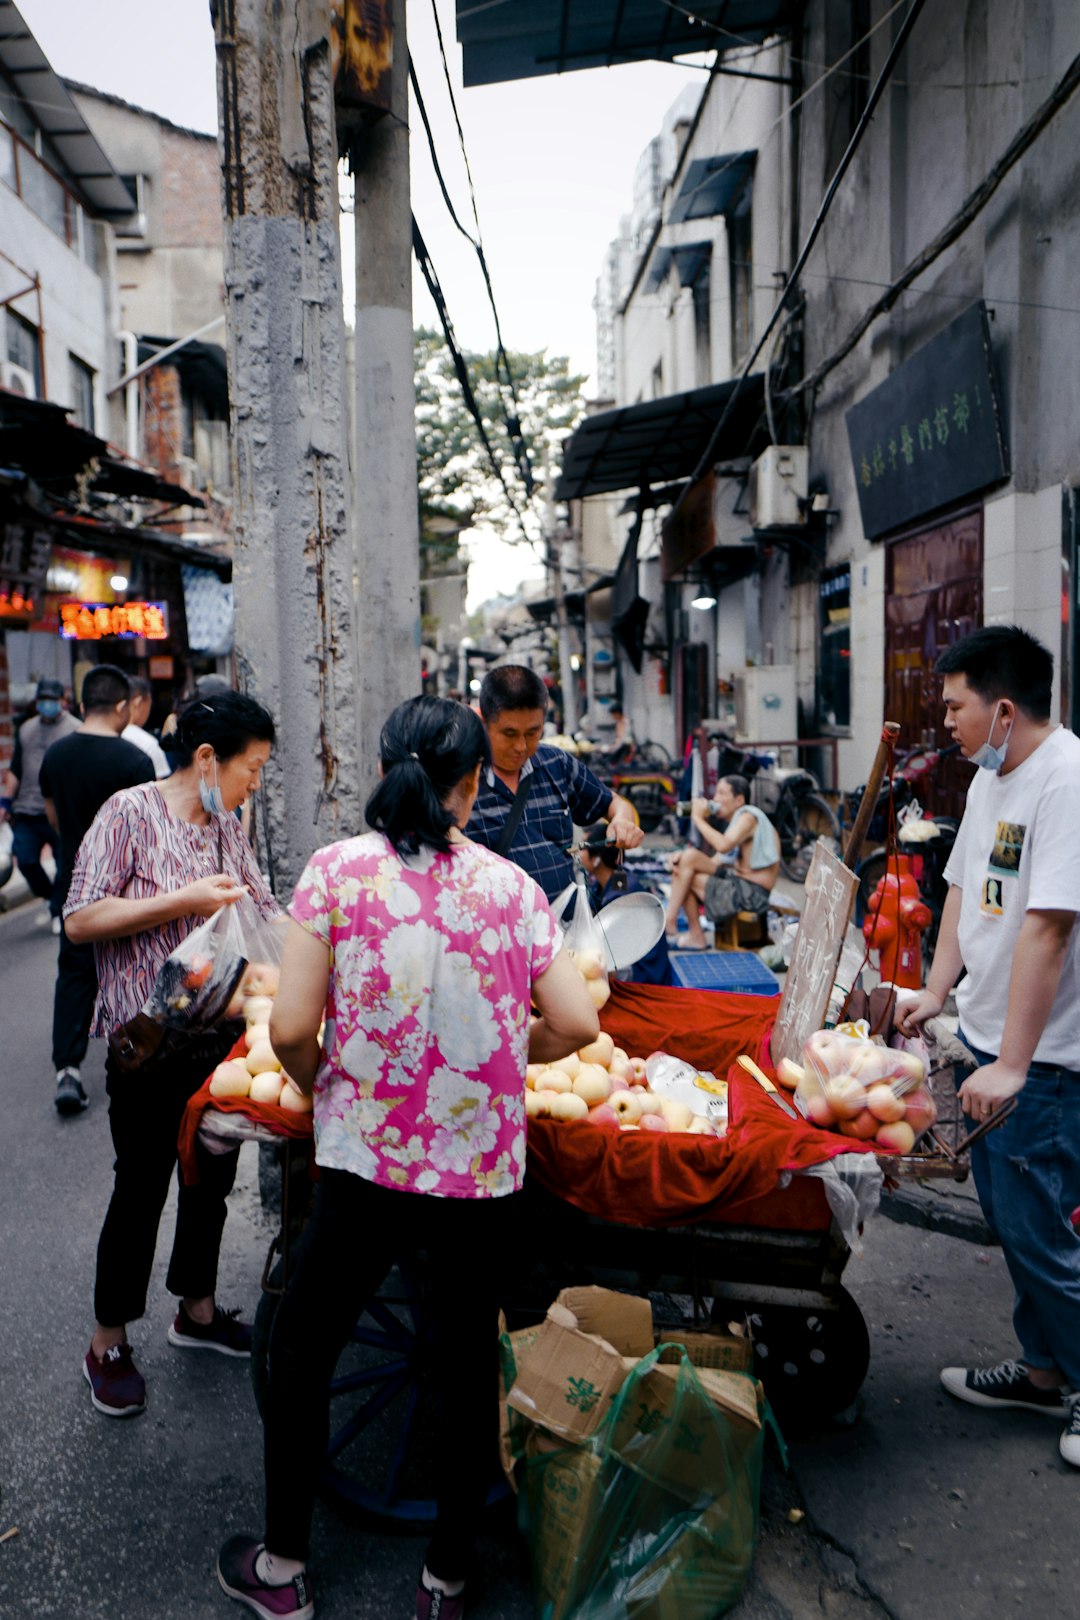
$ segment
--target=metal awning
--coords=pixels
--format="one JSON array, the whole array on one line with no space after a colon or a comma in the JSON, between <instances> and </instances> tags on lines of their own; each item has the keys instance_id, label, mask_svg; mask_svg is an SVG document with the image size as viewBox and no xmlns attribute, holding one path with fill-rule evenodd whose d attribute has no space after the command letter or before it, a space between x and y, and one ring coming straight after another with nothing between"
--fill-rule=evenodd
<instances>
[{"instance_id":1,"label":"metal awning","mask_svg":"<svg viewBox=\"0 0 1080 1620\"><path fill-rule=\"evenodd\" d=\"M713 217L730 211L753 172L757 154L754 150L737 153L694 159L687 166L667 217L668 224Z\"/></svg>"},{"instance_id":2,"label":"metal awning","mask_svg":"<svg viewBox=\"0 0 1080 1620\"><path fill-rule=\"evenodd\" d=\"M678 56L760 42L787 29L802 12L801 0L696 0L693 6L680 7L665 0L557 0L456 0L457 36L463 50L463 74L465 87L645 60L672 60Z\"/></svg>"},{"instance_id":3,"label":"metal awning","mask_svg":"<svg viewBox=\"0 0 1080 1620\"><path fill-rule=\"evenodd\" d=\"M645 282L645 291L655 291L661 286L674 265L681 287L695 286L709 266L712 249L712 241L697 241L663 246L656 249L652 256Z\"/></svg>"},{"instance_id":4,"label":"metal awning","mask_svg":"<svg viewBox=\"0 0 1080 1620\"><path fill-rule=\"evenodd\" d=\"M132 465L117 456L107 442L70 422L65 408L49 402L32 400L0 389L0 462L6 467L21 470L52 497L68 493L90 470L89 486L90 492L204 508L204 498L146 468Z\"/></svg>"},{"instance_id":5,"label":"metal awning","mask_svg":"<svg viewBox=\"0 0 1080 1620\"><path fill-rule=\"evenodd\" d=\"M735 379L687 392L646 401L586 418L564 445L562 469L553 493L558 501L683 480L692 474L706 451L716 425L736 385ZM742 383L714 458L717 462L752 456L764 436L760 424L763 405L764 375L755 372Z\"/></svg>"},{"instance_id":6,"label":"metal awning","mask_svg":"<svg viewBox=\"0 0 1080 1620\"><path fill-rule=\"evenodd\" d=\"M67 177L77 188L94 213L108 217L131 216L135 211L134 200L96 139L61 79L56 73L12 0L0 0L0 68L32 111L32 115L62 161Z\"/></svg>"}]
</instances>

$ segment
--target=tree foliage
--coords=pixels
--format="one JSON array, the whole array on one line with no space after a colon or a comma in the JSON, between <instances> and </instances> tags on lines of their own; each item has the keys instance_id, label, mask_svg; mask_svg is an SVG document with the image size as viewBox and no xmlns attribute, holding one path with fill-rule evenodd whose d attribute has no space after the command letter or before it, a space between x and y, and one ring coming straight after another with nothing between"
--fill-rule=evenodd
<instances>
[{"instance_id":1,"label":"tree foliage","mask_svg":"<svg viewBox=\"0 0 1080 1620\"><path fill-rule=\"evenodd\" d=\"M465 355L466 366L484 426L503 478L499 481L476 422L466 406L453 360L442 334L422 327L415 334L416 415L421 541L425 567L456 555L458 529L484 523L507 541L538 540L542 532L541 505L546 480L556 475L561 457L560 445L584 414L583 377L571 373L568 358L546 352L508 354L516 392L521 435L528 449L535 489L530 500L506 420L516 409L494 353Z\"/></svg>"}]
</instances>

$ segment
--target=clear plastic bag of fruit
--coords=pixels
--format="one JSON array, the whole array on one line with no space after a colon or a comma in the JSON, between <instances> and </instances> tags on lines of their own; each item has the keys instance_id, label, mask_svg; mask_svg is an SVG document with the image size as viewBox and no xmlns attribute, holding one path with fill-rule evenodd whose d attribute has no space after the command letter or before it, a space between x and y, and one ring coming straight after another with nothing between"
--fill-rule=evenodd
<instances>
[{"instance_id":1,"label":"clear plastic bag of fruit","mask_svg":"<svg viewBox=\"0 0 1080 1620\"><path fill-rule=\"evenodd\" d=\"M566 951L585 982L586 989L598 1010L603 1008L610 996L608 961L604 936L592 912L585 886L584 873L578 873L576 880L572 914L568 921L562 921Z\"/></svg>"},{"instance_id":2,"label":"clear plastic bag of fruit","mask_svg":"<svg viewBox=\"0 0 1080 1620\"><path fill-rule=\"evenodd\" d=\"M239 913L243 900L234 905L224 905L187 935L161 966L142 1012L151 1019L172 1029L194 1032L213 1028L225 1018L248 965L243 928Z\"/></svg>"},{"instance_id":3,"label":"clear plastic bag of fruit","mask_svg":"<svg viewBox=\"0 0 1080 1620\"><path fill-rule=\"evenodd\" d=\"M804 1043L802 1070L793 1093L797 1106L812 1123L858 1140L872 1141L889 1151L908 1152L936 1117L936 1108L927 1085L928 1064L921 1042L903 1041L891 1046L870 1038L867 1024L861 1023L816 1032Z\"/></svg>"}]
</instances>

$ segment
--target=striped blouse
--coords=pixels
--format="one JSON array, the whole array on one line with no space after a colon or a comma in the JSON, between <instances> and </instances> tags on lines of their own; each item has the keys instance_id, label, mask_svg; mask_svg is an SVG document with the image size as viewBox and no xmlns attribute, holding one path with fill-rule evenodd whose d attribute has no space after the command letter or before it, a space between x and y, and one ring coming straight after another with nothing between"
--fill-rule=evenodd
<instances>
[{"instance_id":1,"label":"striped blouse","mask_svg":"<svg viewBox=\"0 0 1080 1620\"><path fill-rule=\"evenodd\" d=\"M177 890L194 881L223 871L248 888L261 915L269 920L282 915L258 868L252 851L235 816L213 817L206 827L174 817L156 783L147 783L116 793L101 807L79 849L64 910L65 917L103 898L149 899ZM152 988L159 968L176 947L203 919L186 916L132 936L94 942L99 988L91 1034L102 1036L140 1011Z\"/></svg>"}]
</instances>

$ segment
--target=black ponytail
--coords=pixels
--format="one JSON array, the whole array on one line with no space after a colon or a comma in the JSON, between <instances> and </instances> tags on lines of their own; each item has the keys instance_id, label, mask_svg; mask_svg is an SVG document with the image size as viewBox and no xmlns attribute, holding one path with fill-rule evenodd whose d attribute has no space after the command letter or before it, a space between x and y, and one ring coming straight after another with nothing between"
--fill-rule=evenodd
<instances>
[{"instance_id":1,"label":"black ponytail","mask_svg":"<svg viewBox=\"0 0 1080 1620\"><path fill-rule=\"evenodd\" d=\"M423 845L445 852L450 846L448 833L455 824L455 814L444 803L459 783L480 765L486 766L490 758L487 734L481 721L471 708L450 700L421 695L398 706L381 729L379 751L383 777L364 808L367 825L384 834L400 854L413 854Z\"/></svg>"}]
</instances>

